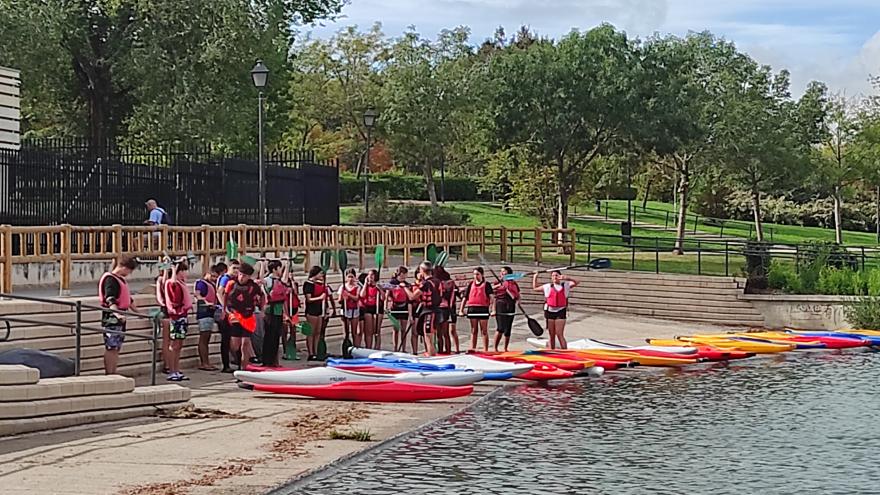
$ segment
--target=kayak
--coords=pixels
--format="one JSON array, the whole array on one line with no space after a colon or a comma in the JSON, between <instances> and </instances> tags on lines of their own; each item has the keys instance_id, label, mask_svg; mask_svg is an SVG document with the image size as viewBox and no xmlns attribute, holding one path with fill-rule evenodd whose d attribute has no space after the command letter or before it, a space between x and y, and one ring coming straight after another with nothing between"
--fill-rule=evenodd
<instances>
[{"instance_id":1,"label":"kayak","mask_svg":"<svg viewBox=\"0 0 880 495\"><path fill-rule=\"evenodd\" d=\"M350 381L358 382L387 381L428 384L432 385L453 386L468 385L483 379L484 375L481 371L465 370L460 370L436 372L402 371L394 374L384 373L370 373L344 370L336 368L317 367L287 371L264 371L260 372L236 371L233 375L244 382L254 384L279 385L326 385L332 383Z\"/></svg>"},{"instance_id":2,"label":"kayak","mask_svg":"<svg viewBox=\"0 0 880 495\"><path fill-rule=\"evenodd\" d=\"M269 367L260 365L252 364L248 364L245 368L246 371L256 372L273 371L292 371L296 369L296 368L285 367L281 366L275 367Z\"/></svg>"},{"instance_id":3,"label":"kayak","mask_svg":"<svg viewBox=\"0 0 880 495\"><path fill-rule=\"evenodd\" d=\"M655 346L651 345L645 346L628 346L603 342L591 339L581 339L569 342L567 348L570 350L589 350L594 349L617 350L640 351L651 351L681 354L693 354L697 353L697 349L675 346ZM528 338L527 342L540 349L545 349L549 341L546 339Z\"/></svg>"},{"instance_id":4,"label":"kayak","mask_svg":"<svg viewBox=\"0 0 880 495\"><path fill-rule=\"evenodd\" d=\"M615 361L631 361L646 366L676 366L696 363L699 361L694 358L646 356L635 352L623 351L615 351L596 349L591 349L587 350L567 350L545 351L531 351L543 353L551 352L556 353L561 356L580 356L587 359L593 360L597 359Z\"/></svg>"},{"instance_id":5,"label":"kayak","mask_svg":"<svg viewBox=\"0 0 880 495\"><path fill-rule=\"evenodd\" d=\"M681 336L676 339L648 339L648 343L659 345L675 345L690 346L707 345L718 348L731 349L758 354L775 353L784 352L794 350L796 346L792 343L776 343L752 341L745 341L741 339L734 339L723 337L702 338L694 337Z\"/></svg>"},{"instance_id":6,"label":"kayak","mask_svg":"<svg viewBox=\"0 0 880 495\"><path fill-rule=\"evenodd\" d=\"M571 371L561 369L553 365L541 364L536 364L533 369L517 377L520 379L536 381L543 381L557 379L563 379L575 377L575 373Z\"/></svg>"},{"instance_id":7,"label":"kayak","mask_svg":"<svg viewBox=\"0 0 880 495\"><path fill-rule=\"evenodd\" d=\"M394 372L407 371L441 372L452 371L461 371L465 369L457 368L452 364L437 365L433 364L412 362L398 359L379 359L360 358L356 359L328 359L327 366L335 368L345 369L355 371L364 371L368 369L377 369L385 371L389 370ZM483 380L505 380L514 376L509 372L484 372Z\"/></svg>"},{"instance_id":8,"label":"kayak","mask_svg":"<svg viewBox=\"0 0 880 495\"><path fill-rule=\"evenodd\" d=\"M856 339L860 339L867 340L871 346L880 346L880 335L874 336L856 333L843 332L817 331L791 331L790 334L795 335L809 337L828 337Z\"/></svg>"},{"instance_id":9,"label":"kayak","mask_svg":"<svg viewBox=\"0 0 880 495\"><path fill-rule=\"evenodd\" d=\"M510 373L515 377L531 370L533 366L528 363L511 363L493 360L471 355L464 354L444 356L426 357L421 357L405 353L372 350L374 349L352 348L350 349L354 357L366 357L375 359L394 358L413 362L440 365L452 364L457 368L468 369L491 373Z\"/></svg>"},{"instance_id":10,"label":"kayak","mask_svg":"<svg viewBox=\"0 0 880 495\"><path fill-rule=\"evenodd\" d=\"M470 395L473 391L473 385L452 387L411 383L402 383L393 381L373 382L361 382L348 381L322 385L280 385L252 384L253 390L278 394L296 395L318 399L331 400L384 402L412 402L455 398Z\"/></svg>"},{"instance_id":11,"label":"kayak","mask_svg":"<svg viewBox=\"0 0 880 495\"><path fill-rule=\"evenodd\" d=\"M765 338L772 341L792 341L800 344L802 343L810 345L819 344L822 348L837 349L861 347L870 345L870 339L859 337L826 336L814 335L808 336L804 335L800 335L784 332L748 332L750 333L737 334L743 337L750 337Z\"/></svg>"},{"instance_id":12,"label":"kayak","mask_svg":"<svg viewBox=\"0 0 880 495\"><path fill-rule=\"evenodd\" d=\"M568 371L579 371L594 365L592 361L569 359L563 357L525 354L518 352L507 352L509 353L489 354L478 354L477 356L484 357L489 359L519 363L527 363L549 365Z\"/></svg>"}]
</instances>

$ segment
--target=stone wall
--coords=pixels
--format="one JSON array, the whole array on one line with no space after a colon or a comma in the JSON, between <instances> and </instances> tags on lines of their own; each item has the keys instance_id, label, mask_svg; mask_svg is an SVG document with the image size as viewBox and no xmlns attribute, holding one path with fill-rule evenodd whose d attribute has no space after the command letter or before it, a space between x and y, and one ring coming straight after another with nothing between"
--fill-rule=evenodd
<instances>
[{"instance_id":1,"label":"stone wall","mask_svg":"<svg viewBox=\"0 0 880 495\"><path fill-rule=\"evenodd\" d=\"M792 328L808 330L837 330L850 328L845 316L844 305L846 301L854 299L850 296L804 295L741 295L740 299L751 302L756 309L763 314L766 326L770 328Z\"/></svg>"}]
</instances>

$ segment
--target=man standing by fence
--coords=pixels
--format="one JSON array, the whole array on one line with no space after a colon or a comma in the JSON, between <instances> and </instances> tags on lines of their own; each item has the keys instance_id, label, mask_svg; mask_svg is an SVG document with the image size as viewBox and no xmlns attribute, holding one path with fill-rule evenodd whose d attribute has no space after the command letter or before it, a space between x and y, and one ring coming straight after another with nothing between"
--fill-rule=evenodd
<instances>
[{"instance_id":1,"label":"man standing by fence","mask_svg":"<svg viewBox=\"0 0 880 495\"><path fill-rule=\"evenodd\" d=\"M145 204L148 211L148 219L144 221L145 225L157 227L163 225L169 225L169 216L165 210L161 207L160 207L155 199L148 199ZM151 235L153 248L158 250L160 245L160 238L161 234L158 229Z\"/></svg>"}]
</instances>

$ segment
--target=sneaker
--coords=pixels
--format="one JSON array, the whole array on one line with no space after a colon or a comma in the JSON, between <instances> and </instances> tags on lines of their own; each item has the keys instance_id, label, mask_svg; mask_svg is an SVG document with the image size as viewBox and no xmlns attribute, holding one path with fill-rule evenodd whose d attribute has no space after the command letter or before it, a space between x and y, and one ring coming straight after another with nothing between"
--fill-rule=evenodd
<instances>
[{"instance_id":1,"label":"sneaker","mask_svg":"<svg viewBox=\"0 0 880 495\"><path fill-rule=\"evenodd\" d=\"M166 379L167 381L171 381L178 382L182 380L181 375L180 375L176 373L172 373L168 375Z\"/></svg>"},{"instance_id":2,"label":"sneaker","mask_svg":"<svg viewBox=\"0 0 880 495\"><path fill-rule=\"evenodd\" d=\"M178 381L188 381L191 379L185 375L181 373L178 373L177 376L178 377Z\"/></svg>"}]
</instances>

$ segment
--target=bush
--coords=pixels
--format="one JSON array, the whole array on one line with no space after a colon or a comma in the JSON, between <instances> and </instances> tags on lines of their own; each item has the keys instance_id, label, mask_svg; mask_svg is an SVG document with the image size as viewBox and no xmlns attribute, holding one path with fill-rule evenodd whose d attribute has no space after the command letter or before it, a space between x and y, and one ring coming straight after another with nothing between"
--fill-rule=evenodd
<instances>
[{"instance_id":1,"label":"bush","mask_svg":"<svg viewBox=\"0 0 880 495\"><path fill-rule=\"evenodd\" d=\"M391 199L400 200L419 200L424 201L429 199L425 185L424 177L416 175L388 174L376 174L370 176L370 194L380 196L384 195ZM476 180L465 177L447 177L445 179L445 198L449 201L474 201L487 199L485 195L478 190L478 184ZM358 179L354 174L344 173L340 175L340 203L345 204L363 202L364 182L363 178ZM441 186L439 178L435 178L435 188L439 200L441 196Z\"/></svg>"},{"instance_id":2,"label":"bush","mask_svg":"<svg viewBox=\"0 0 880 495\"><path fill-rule=\"evenodd\" d=\"M756 241L747 241L745 248L747 283L747 288L749 292L766 289L768 286L768 273L771 265L770 248L770 244Z\"/></svg>"},{"instance_id":3,"label":"bush","mask_svg":"<svg viewBox=\"0 0 880 495\"><path fill-rule=\"evenodd\" d=\"M866 296L855 299L844 306L844 310L847 320L852 327L862 329L880 330L880 297Z\"/></svg>"},{"instance_id":4,"label":"bush","mask_svg":"<svg viewBox=\"0 0 880 495\"><path fill-rule=\"evenodd\" d=\"M793 288L798 285L798 275L795 271L792 265L774 260L771 263L767 276L768 288L781 291L790 292L794 292Z\"/></svg>"},{"instance_id":5,"label":"bush","mask_svg":"<svg viewBox=\"0 0 880 495\"><path fill-rule=\"evenodd\" d=\"M865 293L864 285L860 273L849 269L838 269L827 265L820 270L816 286L816 289L819 294L832 295L859 295Z\"/></svg>"},{"instance_id":6,"label":"bush","mask_svg":"<svg viewBox=\"0 0 880 495\"><path fill-rule=\"evenodd\" d=\"M356 223L372 223L388 225L448 225L452 226L467 225L470 217L465 213L460 212L448 207L440 207L435 211L430 206L389 202L387 196L377 196L371 200L369 218L365 218L363 210L358 211L354 218Z\"/></svg>"}]
</instances>

